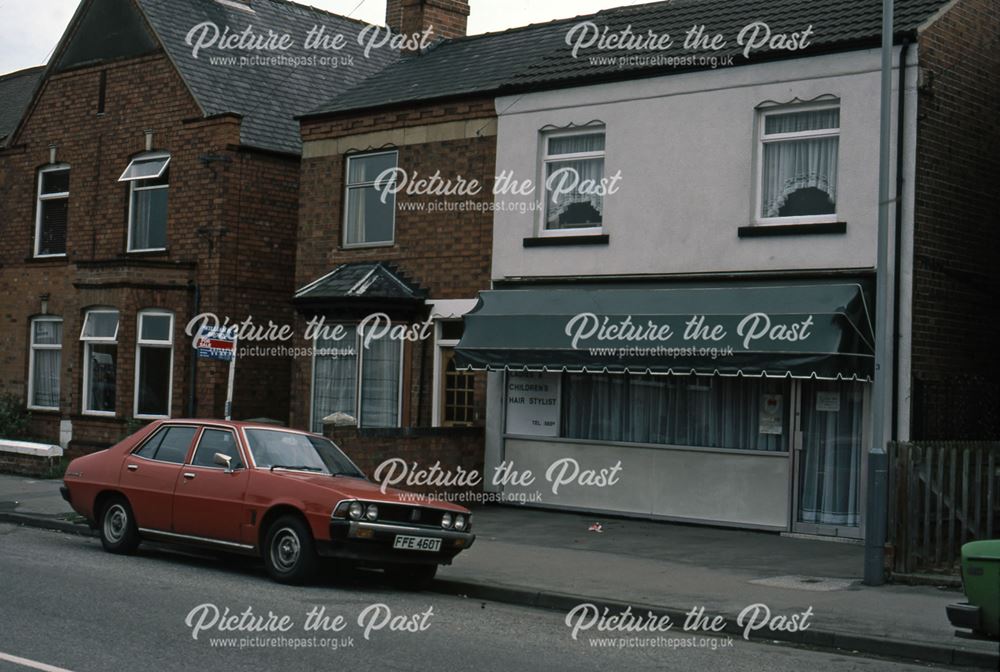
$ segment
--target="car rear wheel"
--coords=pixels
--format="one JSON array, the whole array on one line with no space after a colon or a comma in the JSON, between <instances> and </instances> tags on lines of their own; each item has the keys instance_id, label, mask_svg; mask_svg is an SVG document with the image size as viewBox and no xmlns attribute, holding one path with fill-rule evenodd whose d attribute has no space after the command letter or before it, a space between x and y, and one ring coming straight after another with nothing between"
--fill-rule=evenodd
<instances>
[{"instance_id":1,"label":"car rear wheel","mask_svg":"<svg viewBox=\"0 0 1000 672\"><path fill-rule=\"evenodd\" d=\"M114 497L105 504L102 511L99 528L102 545L106 551L118 554L131 554L136 550L140 542L138 531L132 511L127 501L121 497Z\"/></svg>"},{"instance_id":2,"label":"car rear wheel","mask_svg":"<svg viewBox=\"0 0 1000 672\"><path fill-rule=\"evenodd\" d=\"M267 572L272 579L280 583L293 584L303 584L309 582L315 575L318 564L318 560L311 532L304 521L294 516L283 516L272 523L267 532L263 555Z\"/></svg>"},{"instance_id":3,"label":"car rear wheel","mask_svg":"<svg viewBox=\"0 0 1000 672\"><path fill-rule=\"evenodd\" d=\"M386 567L385 572L388 581L396 587L408 590L425 590L433 580L438 569L437 565L397 565Z\"/></svg>"}]
</instances>

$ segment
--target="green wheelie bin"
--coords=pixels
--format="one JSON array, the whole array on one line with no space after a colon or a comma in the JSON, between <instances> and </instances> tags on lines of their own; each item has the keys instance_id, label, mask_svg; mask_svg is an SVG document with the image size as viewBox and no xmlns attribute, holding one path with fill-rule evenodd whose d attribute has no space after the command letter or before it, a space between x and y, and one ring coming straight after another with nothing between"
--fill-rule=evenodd
<instances>
[{"instance_id":1,"label":"green wheelie bin","mask_svg":"<svg viewBox=\"0 0 1000 672\"><path fill-rule=\"evenodd\" d=\"M961 566L964 592L967 599L966 603L948 605L947 610L948 619L955 628L972 630L974 635L1000 639L1000 539L967 543L962 548Z\"/></svg>"}]
</instances>

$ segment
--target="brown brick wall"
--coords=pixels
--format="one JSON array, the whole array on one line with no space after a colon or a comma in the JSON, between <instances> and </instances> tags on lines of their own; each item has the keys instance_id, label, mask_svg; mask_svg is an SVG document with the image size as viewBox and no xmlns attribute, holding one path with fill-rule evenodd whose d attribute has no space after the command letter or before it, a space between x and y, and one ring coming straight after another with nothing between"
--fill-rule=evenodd
<instances>
[{"instance_id":1,"label":"brown brick wall","mask_svg":"<svg viewBox=\"0 0 1000 672\"><path fill-rule=\"evenodd\" d=\"M205 119L167 58L158 55L58 74L50 78L11 148L0 153L0 348L0 392L27 396L29 318L42 312L42 295L48 295L47 313L64 317L60 412L33 412L33 431L40 440L56 441L60 419L71 419L75 444L93 447L115 442L128 430L133 409L136 313L143 308L166 308L175 313L172 414L176 417L189 413L191 348L183 327L195 313L195 287L200 288L200 310L242 320L251 314L257 323L291 321L299 158L239 148L239 119L231 115ZM171 152L167 252L135 255L126 253L128 189L116 181L132 156L145 149L144 130L154 130L153 147ZM110 420L81 415L81 373L83 349L78 339L86 307L111 306L121 310L117 375L117 418ZM71 165L67 259L33 261L36 170L48 162L50 144L57 145L57 160ZM287 357L251 358L238 363L235 414L238 418L265 416L287 420L289 364ZM224 407L227 365L203 360L198 364L195 415L220 418ZM96 114L100 71L107 70L106 113Z\"/></svg>"},{"instance_id":2,"label":"brown brick wall","mask_svg":"<svg viewBox=\"0 0 1000 672\"><path fill-rule=\"evenodd\" d=\"M421 470L428 470L437 463L440 470L457 475L463 472L477 471L482 477L484 465L484 437L483 432L475 429L394 430L365 430L334 428L326 433L371 479L380 464L388 459L399 458ZM400 489L427 494L438 494L470 491L482 492L481 482L476 488L395 485Z\"/></svg>"},{"instance_id":3,"label":"brown brick wall","mask_svg":"<svg viewBox=\"0 0 1000 672\"><path fill-rule=\"evenodd\" d=\"M995 439L1000 437L1000 352L995 343L1000 327L1000 280L996 271L1000 257L1000 213L995 196L1000 179L1000 42L1000 6L993 0L961 0L919 37L921 72L917 156L914 271L913 373L915 390L913 402L913 437L921 439Z\"/></svg>"},{"instance_id":4,"label":"brown brick wall","mask_svg":"<svg viewBox=\"0 0 1000 672\"><path fill-rule=\"evenodd\" d=\"M493 214L489 211L441 212L399 210L399 203L439 203L442 197L398 195L394 245L353 250L341 247L342 235L345 154L303 160L296 278L298 287L321 277L343 262L380 261L394 264L410 279L426 289L431 299L473 299L490 286ZM443 179L477 179L484 185L480 194L473 198L454 196L442 200L491 203L496 159L496 139L493 134L464 139L399 146L399 168L428 177L439 171ZM303 137L310 140L322 140L405 127L472 119L488 127L495 117L493 101L484 99L396 110L374 115L303 122ZM404 413L401 421L404 427L429 427L432 423L432 399L434 387L434 342L407 344ZM312 361L306 357L297 359L293 368L291 422L296 427L308 427L310 413ZM477 376L477 425L485 422L485 375ZM299 316L296 333L301 336L307 316ZM330 320L348 319L331 309ZM296 344L304 348L310 345L300 340Z\"/></svg>"},{"instance_id":5,"label":"brown brick wall","mask_svg":"<svg viewBox=\"0 0 1000 672\"><path fill-rule=\"evenodd\" d=\"M387 0L386 22L394 31L409 35L422 32L426 27L433 27L433 37L453 38L465 36L467 32L467 23L470 12L469 2L465 0Z\"/></svg>"}]
</instances>

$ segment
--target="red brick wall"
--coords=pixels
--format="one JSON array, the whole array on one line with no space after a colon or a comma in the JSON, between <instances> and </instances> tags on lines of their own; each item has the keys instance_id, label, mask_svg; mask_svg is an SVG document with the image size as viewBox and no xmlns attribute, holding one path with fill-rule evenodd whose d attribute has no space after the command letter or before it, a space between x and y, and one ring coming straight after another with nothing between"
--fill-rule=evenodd
<instances>
[{"instance_id":1,"label":"red brick wall","mask_svg":"<svg viewBox=\"0 0 1000 672\"><path fill-rule=\"evenodd\" d=\"M296 278L298 287L321 277L341 263L378 260L395 264L406 276L427 290L431 299L473 299L490 286L493 217L491 211L439 212L399 210L399 202L438 202L441 197L397 195L395 245L360 249L343 249L342 234L345 154L303 159ZM450 196L447 200L491 203L496 160L496 139L493 134L465 139L399 146L399 168L428 177L439 171L443 179L476 179L482 183L482 192L473 198ZM302 130L305 140L323 140L406 127L473 119L487 130L495 116L492 98L394 110L370 116L344 117L304 121ZM406 399L402 421L403 427L429 427L432 423L432 400L434 388L434 342L407 344ZM310 416L312 360L305 357L297 359L293 368L292 425L307 428ZM478 425L485 421L485 376L477 376ZM306 317L299 316L296 334L303 333ZM299 340L301 348L311 345Z\"/></svg>"},{"instance_id":2,"label":"red brick wall","mask_svg":"<svg viewBox=\"0 0 1000 672\"><path fill-rule=\"evenodd\" d=\"M426 27L433 27L433 35L437 37L452 38L465 36L467 32L467 24L470 8L467 0L387 0L386 22L394 31L410 35L423 32Z\"/></svg>"},{"instance_id":3,"label":"red brick wall","mask_svg":"<svg viewBox=\"0 0 1000 672\"><path fill-rule=\"evenodd\" d=\"M1000 437L1000 351L996 346L996 335L1000 330L1000 277L996 272L1000 258L1000 212L996 197L1000 176L1000 47L995 36L1000 33L1000 6L993 0L961 0L919 37L920 80L915 228L913 352L914 398L914 439L995 439Z\"/></svg>"},{"instance_id":4,"label":"red brick wall","mask_svg":"<svg viewBox=\"0 0 1000 672\"><path fill-rule=\"evenodd\" d=\"M484 436L481 430L473 429L397 430L364 430L332 428L326 433L371 479L380 464L389 459L399 458L421 470L428 470L437 463L440 470L456 475L476 471L482 477L484 465ZM482 483L472 488L395 485L400 489L427 494L435 493L482 492Z\"/></svg>"},{"instance_id":5,"label":"red brick wall","mask_svg":"<svg viewBox=\"0 0 1000 672\"><path fill-rule=\"evenodd\" d=\"M29 320L42 311L42 295L48 295L48 313L64 317L60 412L33 412L33 428L37 438L56 441L60 419L72 420L77 445L100 446L117 441L128 429L133 410L136 313L143 308L165 308L175 313L172 413L175 417L189 413L191 346L183 328L195 312L195 285L201 289L201 310L240 320L252 314L256 322L291 320L299 158L239 149L239 118L230 115L205 120L169 60L159 55L61 73L49 79L12 147L0 153L0 359L0 393L27 394ZM116 181L132 155L145 150L145 129L154 130L153 147L171 152L167 252L135 255L126 253L128 189ZM83 351L79 338L85 308L101 305L121 310L117 375L117 419L95 418L81 415L81 372ZM71 165L67 259L33 261L36 170L49 161L49 145L57 145L57 160ZM238 364L236 417L265 416L287 419L289 365L286 357L248 359ZM225 398L227 365L205 361L198 364L195 414L204 417L221 417ZM106 113L96 114L100 71L107 70ZM208 155L223 160L203 161Z\"/></svg>"}]
</instances>

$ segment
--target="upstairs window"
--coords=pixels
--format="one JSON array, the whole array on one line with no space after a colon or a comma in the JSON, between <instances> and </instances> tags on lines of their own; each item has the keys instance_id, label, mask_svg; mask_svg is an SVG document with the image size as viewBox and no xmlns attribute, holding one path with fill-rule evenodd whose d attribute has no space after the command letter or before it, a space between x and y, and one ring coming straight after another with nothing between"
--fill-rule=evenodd
<instances>
[{"instance_id":1,"label":"upstairs window","mask_svg":"<svg viewBox=\"0 0 1000 672\"><path fill-rule=\"evenodd\" d=\"M119 182L128 182L130 191L128 236L128 252L161 251L167 248L167 218L170 156L165 154L141 155L132 160L119 179Z\"/></svg>"},{"instance_id":2,"label":"upstairs window","mask_svg":"<svg viewBox=\"0 0 1000 672\"><path fill-rule=\"evenodd\" d=\"M577 229L600 229L603 222L604 197L597 188L604 180L605 160L605 132L590 130L582 132L561 133L544 136L543 172L545 189L544 230L548 232L564 232Z\"/></svg>"},{"instance_id":3,"label":"upstairs window","mask_svg":"<svg viewBox=\"0 0 1000 672\"><path fill-rule=\"evenodd\" d=\"M83 395L83 410L86 414L114 416L116 407L117 338L119 323L119 312L112 309L95 309L87 312L81 334L81 340L84 344Z\"/></svg>"},{"instance_id":4,"label":"upstairs window","mask_svg":"<svg viewBox=\"0 0 1000 672\"><path fill-rule=\"evenodd\" d=\"M761 115L760 202L757 218L761 223L807 223L836 221L837 185L840 115L837 106L799 110L784 108L774 111L766 111Z\"/></svg>"},{"instance_id":5,"label":"upstairs window","mask_svg":"<svg viewBox=\"0 0 1000 672\"><path fill-rule=\"evenodd\" d=\"M395 169L398 163L398 153L393 151L360 155L348 157L346 171L345 218L343 243L345 247L375 245L391 245L394 241L395 195L390 192L383 201L383 193L386 188L395 184L395 176L383 180L384 184L378 183L378 179L385 171Z\"/></svg>"},{"instance_id":6,"label":"upstairs window","mask_svg":"<svg viewBox=\"0 0 1000 672\"><path fill-rule=\"evenodd\" d=\"M66 252L69 201L70 171L67 165L57 165L40 169L38 176L38 188L36 214L36 225L34 257L51 257L64 256Z\"/></svg>"}]
</instances>

